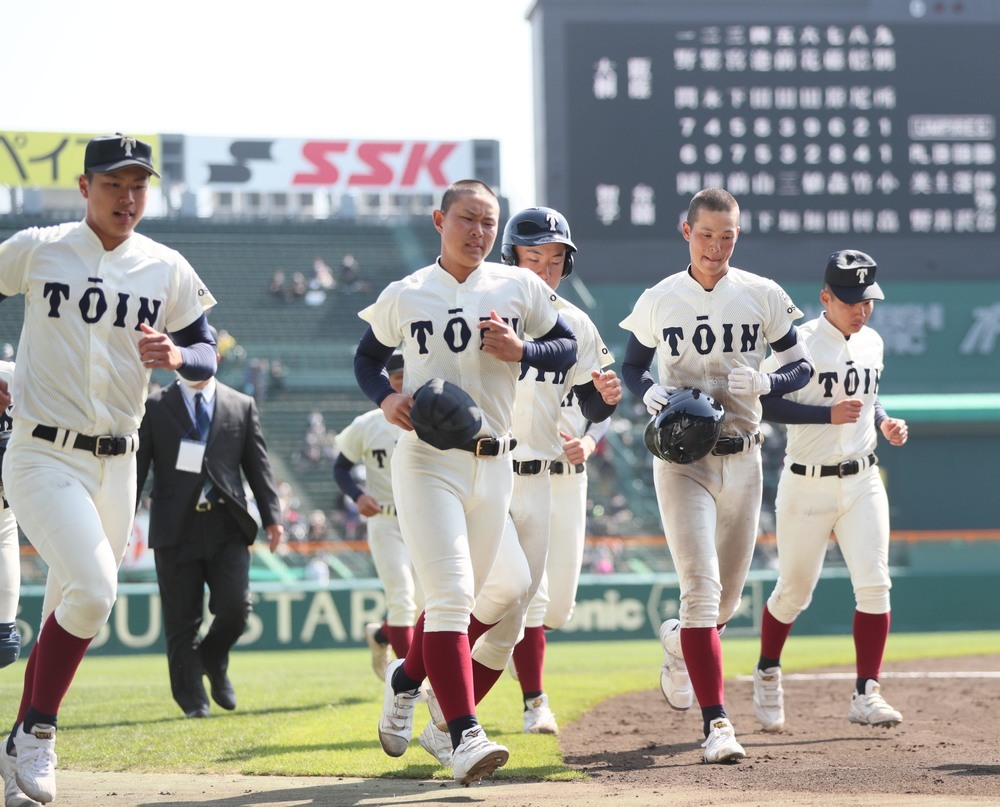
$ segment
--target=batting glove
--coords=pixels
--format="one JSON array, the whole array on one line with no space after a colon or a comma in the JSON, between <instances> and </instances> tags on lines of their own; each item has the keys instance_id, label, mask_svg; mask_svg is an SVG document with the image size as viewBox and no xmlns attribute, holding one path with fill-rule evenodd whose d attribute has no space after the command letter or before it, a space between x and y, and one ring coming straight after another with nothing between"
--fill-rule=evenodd
<instances>
[{"instance_id":1,"label":"batting glove","mask_svg":"<svg viewBox=\"0 0 1000 807\"><path fill-rule=\"evenodd\" d=\"M668 395L677 388L657 384L653 384L643 395L643 403L646 405L647 411L652 417L656 415L668 404Z\"/></svg>"},{"instance_id":2,"label":"batting glove","mask_svg":"<svg viewBox=\"0 0 1000 807\"><path fill-rule=\"evenodd\" d=\"M771 392L771 380L768 374L759 372L748 366L741 365L734 368L728 376L728 388L730 393L737 394L752 394L757 396L766 395Z\"/></svg>"}]
</instances>

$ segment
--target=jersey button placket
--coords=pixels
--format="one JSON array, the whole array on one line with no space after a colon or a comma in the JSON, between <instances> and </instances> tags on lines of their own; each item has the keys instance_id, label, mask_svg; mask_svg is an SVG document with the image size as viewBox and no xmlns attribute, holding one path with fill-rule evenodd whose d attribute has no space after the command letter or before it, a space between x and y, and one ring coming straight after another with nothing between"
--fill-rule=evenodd
<instances>
[{"instance_id":1,"label":"jersey button placket","mask_svg":"<svg viewBox=\"0 0 1000 807\"><path fill-rule=\"evenodd\" d=\"M456 383L475 397L479 397L473 383L479 376L480 357L477 353L481 344L481 333L478 327L479 318L477 305L478 295L471 292L469 285L471 281L458 285L455 297L455 309L461 309L451 317L463 319L471 332L465 349L457 353L459 375L459 379ZM448 326L451 333L447 334L451 347L460 344L461 334L457 331L462 330L459 322Z\"/></svg>"}]
</instances>

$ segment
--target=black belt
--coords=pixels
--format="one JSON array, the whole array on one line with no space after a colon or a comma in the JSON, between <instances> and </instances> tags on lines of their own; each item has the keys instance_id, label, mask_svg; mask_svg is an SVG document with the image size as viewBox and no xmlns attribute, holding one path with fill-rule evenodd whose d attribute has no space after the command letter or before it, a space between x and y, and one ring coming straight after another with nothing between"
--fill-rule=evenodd
<instances>
[{"instance_id":1,"label":"black belt","mask_svg":"<svg viewBox=\"0 0 1000 807\"><path fill-rule=\"evenodd\" d=\"M551 473L556 474L576 474L583 473L586 468L585 464L574 464L559 462L553 462L550 466Z\"/></svg>"},{"instance_id":2,"label":"black belt","mask_svg":"<svg viewBox=\"0 0 1000 807\"><path fill-rule=\"evenodd\" d=\"M720 456L736 454L742 452L745 448L748 449L753 445L760 445L763 441L763 437L761 432L758 432L746 438L740 436L720 438L711 453L716 456Z\"/></svg>"},{"instance_id":3,"label":"black belt","mask_svg":"<svg viewBox=\"0 0 1000 807\"><path fill-rule=\"evenodd\" d=\"M498 456L501 452L504 442L509 442L507 450L511 450L515 447L517 443L516 439L512 438L508 441L504 441L493 437L482 437L470 441L462 445L457 446L458 449L467 451L473 453L476 457L493 456Z\"/></svg>"},{"instance_id":4,"label":"black belt","mask_svg":"<svg viewBox=\"0 0 1000 807\"><path fill-rule=\"evenodd\" d=\"M520 475L537 475L548 471L550 467L550 462L539 460L526 461L520 462L514 459L513 464L514 473Z\"/></svg>"},{"instance_id":5,"label":"black belt","mask_svg":"<svg viewBox=\"0 0 1000 807\"><path fill-rule=\"evenodd\" d=\"M863 460L850 460L834 465L808 466L796 463L790 464L790 471L798 475L807 475L824 477L833 476L842 477L856 475L867 468L877 464L877 458L875 454L871 454ZM818 468L818 472L812 469Z\"/></svg>"},{"instance_id":6,"label":"black belt","mask_svg":"<svg viewBox=\"0 0 1000 807\"><path fill-rule=\"evenodd\" d=\"M99 457L116 456L122 455L134 450L135 437L91 436L77 433L73 443L73 448L87 451ZM55 443L58 435L58 428L50 426L38 425L32 431L33 436Z\"/></svg>"}]
</instances>

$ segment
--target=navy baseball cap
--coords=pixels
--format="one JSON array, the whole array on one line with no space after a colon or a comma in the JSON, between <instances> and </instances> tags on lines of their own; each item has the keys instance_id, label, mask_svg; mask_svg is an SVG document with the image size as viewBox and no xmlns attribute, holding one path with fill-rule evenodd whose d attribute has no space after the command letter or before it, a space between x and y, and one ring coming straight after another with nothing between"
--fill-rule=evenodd
<instances>
[{"instance_id":1,"label":"navy baseball cap","mask_svg":"<svg viewBox=\"0 0 1000 807\"><path fill-rule=\"evenodd\" d=\"M829 257L825 272L824 280L838 299L847 304L855 304L867 300L884 300L884 294L875 280L877 268L876 262L866 253L856 250L842 250L834 253Z\"/></svg>"},{"instance_id":2,"label":"navy baseball cap","mask_svg":"<svg viewBox=\"0 0 1000 807\"><path fill-rule=\"evenodd\" d=\"M133 165L145 168L152 176L161 177L153 168L152 157L152 149L150 145L135 138L117 133L112 136L98 136L89 141L85 150L84 172L97 173L105 173Z\"/></svg>"}]
</instances>

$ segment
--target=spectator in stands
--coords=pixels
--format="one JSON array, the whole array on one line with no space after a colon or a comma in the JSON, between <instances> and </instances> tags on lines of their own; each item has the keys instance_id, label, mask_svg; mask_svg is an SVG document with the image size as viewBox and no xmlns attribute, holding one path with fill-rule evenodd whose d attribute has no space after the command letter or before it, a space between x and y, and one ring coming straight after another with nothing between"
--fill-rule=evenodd
<instances>
[{"instance_id":1,"label":"spectator in stands","mask_svg":"<svg viewBox=\"0 0 1000 807\"><path fill-rule=\"evenodd\" d=\"M308 285L305 276L302 272L296 272L292 274L291 287L291 295L292 299L303 299L308 291Z\"/></svg>"},{"instance_id":2,"label":"spectator in stands","mask_svg":"<svg viewBox=\"0 0 1000 807\"><path fill-rule=\"evenodd\" d=\"M317 257L313 262L314 276L310 286L312 288L327 291L334 289L336 284L331 267L321 257Z\"/></svg>"},{"instance_id":3,"label":"spectator in stands","mask_svg":"<svg viewBox=\"0 0 1000 807\"><path fill-rule=\"evenodd\" d=\"M319 542L331 540L331 535L327 515L322 509L314 509L310 514L308 521L308 526L307 541L312 542Z\"/></svg>"},{"instance_id":4,"label":"spectator in stands","mask_svg":"<svg viewBox=\"0 0 1000 807\"><path fill-rule=\"evenodd\" d=\"M230 353L237 345L237 340L225 329L219 329L218 333L219 342L217 346L217 350L219 354L223 359L227 359Z\"/></svg>"},{"instance_id":5,"label":"spectator in stands","mask_svg":"<svg viewBox=\"0 0 1000 807\"><path fill-rule=\"evenodd\" d=\"M321 583L327 583L330 579L330 566L326 559L326 554L317 554L312 556L306 565L304 571L304 579Z\"/></svg>"},{"instance_id":6,"label":"spectator in stands","mask_svg":"<svg viewBox=\"0 0 1000 807\"><path fill-rule=\"evenodd\" d=\"M340 287L343 293L349 294L361 291L367 290L368 284L361 280L356 259L352 254L349 253L344 255L341 265Z\"/></svg>"},{"instance_id":7,"label":"spectator in stands","mask_svg":"<svg viewBox=\"0 0 1000 807\"><path fill-rule=\"evenodd\" d=\"M303 443L299 455L299 466L318 466L322 460L322 449L319 435L313 432L307 432L303 438Z\"/></svg>"},{"instance_id":8,"label":"spectator in stands","mask_svg":"<svg viewBox=\"0 0 1000 807\"><path fill-rule=\"evenodd\" d=\"M259 358L252 358L249 363L244 376L243 392L253 397L258 403L266 399L270 380L270 363L267 359Z\"/></svg>"},{"instance_id":9,"label":"spectator in stands","mask_svg":"<svg viewBox=\"0 0 1000 807\"><path fill-rule=\"evenodd\" d=\"M269 398L283 398L286 390L286 371L282 361L279 359L273 359L270 364Z\"/></svg>"},{"instance_id":10,"label":"spectator in stands","mask_svg":"<svg viewBox=\"0 0 1000 807\"><path fill-rule=\"evenodd\" d=\"M274 273L269 288L269 294L273 297L288 301L290 298L290 291L286 286L286 277L283 268L278 268Z\"/></svg>"}]
</instances>

